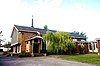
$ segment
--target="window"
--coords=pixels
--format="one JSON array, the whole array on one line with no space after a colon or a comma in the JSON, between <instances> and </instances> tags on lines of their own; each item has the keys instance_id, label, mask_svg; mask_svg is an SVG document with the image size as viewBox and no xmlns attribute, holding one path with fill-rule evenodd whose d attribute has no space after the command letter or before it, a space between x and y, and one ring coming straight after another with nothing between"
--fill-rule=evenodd
<instances>
[{"instance_id":1,"label":"window","mask_svg":"<svg viewBox=\"0 0 100 66\"><path fill-rule=\"evenodd\" d=\"M92 49L91 44L89 44L89 47L91 51Z\"/></svg>"},{"instance_id":2,"label":"window","mask_svg":"<svg viewBox=\"0 0 100 66\"><path fill-rule=\"evenodd\" d=\"M82 39L81 41L86 41Z\"/></svg>"},{"instance_id":3,"label":"window","mask_svg":"<svg viewBox=\"0 0 100 66\"><path fill-rule=\"evenodd\" d=\"M77 41L77 39L73 39L73 41Z\"/></svg>"},{"instance_id":4,"label":"window","mask_svg":"<svg viewBox=\"0 0 100 66\"><path fill-rule=\"evenodd\" d=\"M95 51L96 47L95 49L96 46L94 42L93 44L89 44L89 47L91 51L92 49L93 47Z\"/></svg>"}]
</instances>

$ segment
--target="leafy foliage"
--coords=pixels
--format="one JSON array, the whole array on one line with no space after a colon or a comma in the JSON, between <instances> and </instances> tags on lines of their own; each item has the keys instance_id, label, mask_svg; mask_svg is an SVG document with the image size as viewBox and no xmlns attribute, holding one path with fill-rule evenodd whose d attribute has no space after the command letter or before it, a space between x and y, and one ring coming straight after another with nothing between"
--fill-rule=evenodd
<instances>
[{"instance_id":1,"label":"leafy foliage","mask_svg":"<svg viewBox=\"0 0 100 66\"><path fill-rule=\"evenodd\" d=\"M48 26L46 24L44 27L45 30L48 30Z\"/></svg>"},{"instance_id":2,"label":"leafy foliage","mask_svg":"<svg viewBox=\"0 0 100 66\"><path fill-rule=\"evenodd\" d=\"M47 52L53 54L63 54L65 49L67 49L70 51L74 48L74 44L71 38L70 37L69 33L63 32L57 32L53 33L49 31L48 30L47 35L46 33L43 37L45 42L46 42L47 46ZM71 50L69 50L69 49L70 49Z\"/></svg>"},{"instance_id":3,"label":"leafy foliage","mask_svg":"<svg viewBox=\"0 0 100 66\"><path fill-rule=\"evenodd\" d=\"M22 53L18 54L18 57L31 57L31 53L27 52L20 52Z\"/></svg>"},{"instance_id":4,"label":"leafy foliage","mask_svg":"<svg viewBox=\"0 0 100 66\"><path fill-rule=\"evenodd\" d=\"M5 43L4 47L6 48L10 48L11 46L11 42L7 41L9 42Z\"/></svg>"},{"instance_id":5,"label":"leafy foliage","mask_svg":"<svg viewBox=\"0 0 100 66\"><path fill-rule=\"evenodd\" d=\"M74 33L78 34L78 35L86 37L86 33L82 32L80 32L74 31Z\"/></svg>"},{"instance_id":6,"label":"leafy foliage","mask_svg":"<svg viewBox=\"0 0 100 66\"><path fill-rule=\"evenodd\" d=\"M83 42L81 45L81 49L80 54L84 54L84 50L85 48Z\"/></svg>"},{"instance_id":7,"label":"leafy foliage","mask_svg":"<svg viewBox=\"0 0 100 66\"><path fill-rule=\"evenodd\" d=\"M4 36L2 35L2 31L0 31L0 37ZM0 38L0 44L1 46L1 41L5 41Z\"/></svg>"}]
</instances>

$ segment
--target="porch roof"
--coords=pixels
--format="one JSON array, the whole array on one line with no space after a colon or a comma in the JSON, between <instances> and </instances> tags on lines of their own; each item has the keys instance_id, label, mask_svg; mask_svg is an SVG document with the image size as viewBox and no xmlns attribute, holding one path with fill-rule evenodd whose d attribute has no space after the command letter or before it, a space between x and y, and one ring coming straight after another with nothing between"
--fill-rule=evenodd
<instances>
[{"instance_id":1,"label":"porch roof","mask_svg":"<svg viewBox=\"0 0 100 66\"><path fill-rule=\"evenodd\" d=\"M32 40L36 38L44 39L40 36L36 36L29 39L24 40L26 41Z\"/></svg>"},{"instance_id":2,"label":"porch roof","mask_svg":"<svg viewBox=\"0 0 100 66\"><path fill-rule=\"evenodd\" d=\"M16 42L16 43L11 44L11 46L12 46L20 44L21 43Z\"/></svg>"}]
</instances>

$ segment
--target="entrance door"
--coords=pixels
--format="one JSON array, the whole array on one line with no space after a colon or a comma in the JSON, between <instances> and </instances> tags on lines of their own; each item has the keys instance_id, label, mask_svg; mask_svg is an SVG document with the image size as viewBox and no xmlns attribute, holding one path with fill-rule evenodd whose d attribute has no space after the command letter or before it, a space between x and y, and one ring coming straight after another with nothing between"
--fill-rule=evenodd
<instances>
[{"instance_id":1,"label":"entrance door","mask_svg":"<svg viewBox=\"0 0 100 66\"><path fill-rule=\"evenodd\" d=\"M33 49L33 53L39 53L39 44L34 44Z\"/></svg>"}]
</instances>

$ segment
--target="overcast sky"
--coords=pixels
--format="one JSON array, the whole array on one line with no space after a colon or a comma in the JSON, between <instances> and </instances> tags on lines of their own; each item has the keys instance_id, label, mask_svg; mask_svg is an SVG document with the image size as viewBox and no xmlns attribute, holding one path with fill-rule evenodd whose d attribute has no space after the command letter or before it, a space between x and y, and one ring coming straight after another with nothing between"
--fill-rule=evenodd
<instances>
[{"instance_id":1,"label":"overcast sky","mask_svg":"<svg viewBox=\"0 0 100 66\"><path fill-rule=\"evenodd\" d=\"M12 29L14 25L31 26L31 22L32 16L33 15L34 19L33 17L34 23L34 27L39 28L43 28L44 25L48 25L48 28L52 30L64 31L69 32L77 31L81 32L85 32L87 36L89 41L91 41L95 39L96 38L100 38L100 0L0 0L0 30L4 31L3 32L2 34L5 36L1 37L7 40L5 41L10 41L10 37L11 35Z\"/></svg>"}]
</instances>

